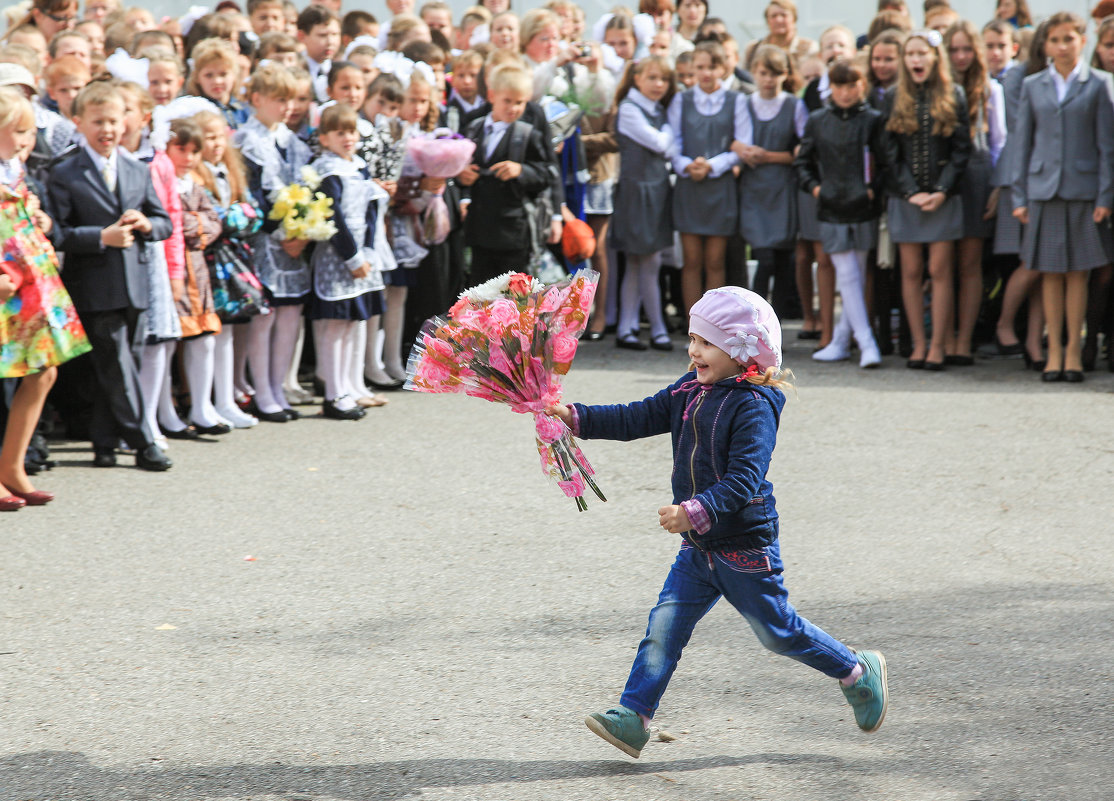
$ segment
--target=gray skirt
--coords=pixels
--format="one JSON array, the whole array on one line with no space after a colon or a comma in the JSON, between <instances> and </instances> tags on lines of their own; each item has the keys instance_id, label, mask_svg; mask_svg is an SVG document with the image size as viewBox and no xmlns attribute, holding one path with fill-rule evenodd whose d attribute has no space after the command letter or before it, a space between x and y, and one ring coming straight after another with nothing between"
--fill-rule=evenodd
<instances>
[{"instance_id":1,"label":"gray skirt","mask_svg":"<svg viewBox=\"0 0 1114 801\"><path fill-rule=\"evenodd\" d=\"M821 237L818 216L818 201L811 194L801 191L797 195L797 206L799 233L799 239L806 241L819 241Z\"/></svg>"},{"instance_id":2,"label":"gray skirt","mask_svg":"<svg viewBox=\"0 0 1114 801\"><path fill-rule=\"evenodd\" d=\"M824 253L829 254L851 251L868 251L876 247L878 226L876 219L865 222L848 224L832 223L822 221L818 223L821 243Z\"/></svg>"},{"instance_id":3,"label":"gray skirt","mask_svg":"<svg viewBox=\"0 0 1114 801\"><path fill-rule=\"evenodd\" d=\"M975 150L969 159L960 183L960 195L963 207L963 237L974 237L986 239L994 235L995 218L984 220L983 216L993 187L991 186L993 166L988 152Z\"/></svg>"},{"instance_id":4,"label":"gray skirt","mask_svg":"<svg viewBox=\"0 0 1114 801\"><path fill-rule=\"evenodd\" d=\"M998 212L995 227L993 250L995 255L1016 255L1020 253L1023 230L1021 224L1013 215L1013 199L1011 187L999 187Z\"/></svg>"},{"instance_id":5,"label":"gray skirt","mask_svg":"<svg viewBox=\"0 0 1114 801\"><path fill-rule=\"evenodd\" d=\"M673 225L679 233L706 236L731 236L737 232L738 220L738 199L735 176L729 171L716 178L707 178L699 182L679 175L673 192Z\"/></svg>"},{"instance_id":6,"label":"gray skirt","mask_svg":"<svg viewBox=\"0 0 1114 801\"><path fill-rule=\"evenodd\" d=\"M887 208L888 222L892 240L896 243L931 243L941 241L952 241L961 238L963 231L963 206L960 196L950 196L937 211L927 214L907 201L893 197L889 199Z\"/></svg>"},{"instance_id":7,"label":"gray skirt","mask_svg":"<svg viewBox=\"0 0 1114 801\"><path fill-rule=\"evenodd\" d=\"M1092 216L1096 204L1091 200L1064 200L1058 198L1048 201L1031 200L1028 207L1029 223L1026 227L1020 254L1027 267L1041 272L1058 273L1093 269L1111 263L1114 252L1114 239L1109 220L1099 225L1095 224Z\"/></svg>"}]
</instances>

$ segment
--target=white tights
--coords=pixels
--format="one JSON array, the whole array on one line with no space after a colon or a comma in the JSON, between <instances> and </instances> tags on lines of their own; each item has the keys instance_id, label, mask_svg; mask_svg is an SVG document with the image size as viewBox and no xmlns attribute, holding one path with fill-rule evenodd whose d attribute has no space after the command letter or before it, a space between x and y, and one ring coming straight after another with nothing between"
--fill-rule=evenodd
<instances>
[{"instance_id":1,"label":"white tights","mask_svg":"<svg viewBox=\"0 0 1114 801\"><path fill-rule=\"evenodd\" d=\"M852 334L861 349L874 344L874 340L865 301L866 251L846 251L829 254L835 269L837 282L842 302L842 314L833 334L833 341L848 347Z\"/></svg>"},{"instance_id":2,"label":"white tights","mask_svg":"<svg viewBox=\"0 0 1114 801\"><path fill-rule=\"evenodd\" d=\"M216 335L214 345L214 373L213 382L216 413L222 421L239 428L250 427L258 421L241 411L235 401L235 388L234 384L235 364L234 330L242 328L246 330L247 326L235 326L225 322L220 333Z\"/></svg>"},{"instance_id":3,"label":"white tights","mask_svg":"<svg viewBox=\"0 0 1114 801\"><path fill-rule=\"evenodd\" d=\"M142 350L139 377L143 408L144 423L151 437L160 437L160 424L168 431L182 431L187 425L179 418L171 400L170 374L169 367L178 340L171 340L152 344L145 344Z\"/></svg>"},{"instance_id":4,"label":"white tights","mask_svg":"<svg viewBox=\"0 0 1114 801\"><path fill-rule=\"evenodd\" d=\"M303 305L276 306L270 314L255 316L250 323L251 333L249 356L256 403L261 412L270 414L290 407L283 394L283 383L292 360L298 337Z\"/></svg>"},{"instance_id":5,"label":"white tights","mask_svg":"<svg viewBox=\"0 0 1114 801\"><path fill-rule=\"evenodd\" d=\"M336 404L337 408L344 410L354 407L355 401L348 385L350 381L349 372L353 357L352 351L354 346L353 329L357 329L358 325L346 320L322 319L313 321L317 360L317 370L325 385L325 400Z\"/></svg>"},{"instance_id":6,"label":"white tights","mask_svg":"<svg viewBox=\"0 0 1114 801\"><path fill-rule=\"evenodd\" d=\"M667 338L668 334L661 306L659 275L661 260L660 252L651 254L626 254L626 266L620 293L620 305L618 331L619 337L637 337L639 329L639 310L643 307L650 323L651 339L658 340Z\"/></svg>"},{"instance_id":7,"label":"white tights","mask_svg":"<svg viewBox=\"0 0 1114 801\"><path fill-rule=\"evenodd\" d=\"M214 354L216 339L214 335L202 335L184 341L182 345L183 363L189 387L191 405L189 415L190 422L198 427L207 428L215 426L221 422L212 401L212 394L214 378Z\"/></svg>"}]
</instances>

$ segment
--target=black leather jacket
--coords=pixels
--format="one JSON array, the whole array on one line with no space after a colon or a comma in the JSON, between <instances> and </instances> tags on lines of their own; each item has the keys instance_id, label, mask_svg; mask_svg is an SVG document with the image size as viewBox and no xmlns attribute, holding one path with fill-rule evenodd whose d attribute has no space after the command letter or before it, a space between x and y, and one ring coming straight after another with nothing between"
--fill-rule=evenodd
<instances>
[{"instance_id":1,"label":"black leather jacket","mask_svg":"<svg viewBox=\"0 0 1114 801\"><path fill-rule=\"evenodd\" d=\"M894 196L905 199L919 192L943 192L948 195L956 194L972 148L966 99L962 88L955 87L958 122L950 137L931 134L932 121L930 106L925 92L919 92L916 104L916 114L921 123L917 132L910 134L899 134L887 131L887 138L892 141L896 158L889 171L889 190ZM893 106L895 89L886 93L884 113L888 120Z\"/></svg>"},{"instance_id":2,"label":"black leather jacket","mask_svg":"<svg viewBox=\"0 0 1114 801\"><path fill-rule=\"evenodd\" d=\"M882 177L893 155L885 150L892 145L883 134L884 120L880 113L864 102L849 108L841 108L831 103L810 115L794 164L800 189L810 195L819 184L818 217L821 221L844 224L870 221L879 215ZM868 172L871 178L867 184Z\"/></svg>"}]
</instances>

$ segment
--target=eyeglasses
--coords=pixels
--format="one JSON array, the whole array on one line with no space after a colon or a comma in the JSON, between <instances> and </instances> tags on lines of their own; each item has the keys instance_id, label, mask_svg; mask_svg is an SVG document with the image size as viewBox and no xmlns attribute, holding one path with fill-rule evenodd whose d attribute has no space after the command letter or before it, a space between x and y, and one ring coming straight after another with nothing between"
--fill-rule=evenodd
<instances>
[{"instance_id":1,"label":"eyeglasses","mask_svg":"<svg viewBox=\"0 0 1114 801\"><path fill-rule=\"evenodd\" d=\"M77 14L72 15L62 16L44 12L46 16L55 22L61 24L67 24L77 21Z\"/></svg>"}]
</instances>

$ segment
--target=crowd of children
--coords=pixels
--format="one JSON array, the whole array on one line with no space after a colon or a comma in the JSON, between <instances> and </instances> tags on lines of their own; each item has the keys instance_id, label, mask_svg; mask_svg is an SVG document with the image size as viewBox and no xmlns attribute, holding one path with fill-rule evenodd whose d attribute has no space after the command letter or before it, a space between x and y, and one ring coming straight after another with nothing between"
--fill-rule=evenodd
<instances>
[{"instance_id":1,"label":"crowd of children","mask_svg":"<svg viewBox=\"0 0 1114 801\"><path fill-rule=\"evenodd\" d=\"M26 0L10 10L0 45L0 171L4 181L4 269L0 281L1 361L8 420L0 462L0 508L47 502L27 477L50 463L34 429L58 365L91 350L59 371L50 404L70 435L92 440L95 465L109 467L126 451L145 469L166 470L168 440L227 434L232 429L299 419L297 407L315 398L298 380L311 366L324 417L358 421L404 383L407 350L426 318L445 311L465 286L513 269L549 276L591 265L602 277L586 341L614 332L618 348L672 350L671 331L707 289L748 284L817 344L813 359L876 365L897 349L914 370L973 364L981 334L988 356L1023 356L1045 381L1082 381L1111 326L1114 182L1114 20L1100 2L1090 63L1086 22L1064 11L1034 25L1024 0L1000 0L990 22L964 20L943 0L926 0L920 30L904 0L882 0L865 37L835 25L813 41L798 35L794 0L770 0L765 12L769 35L741 46L703 0L645 0L592 21L570 0L517 14L506 0L485 0L455 20L443 1L387 0L387 19L328 0L298 8L289 0L230 0L171 19L101 0ZM307 183L332 205L323 233L294 236L284 227L280 191ZM428 174L411 154L417 143L435 137L471 141L472 163L454 175Z\"/></svg>"}]
</instances>

